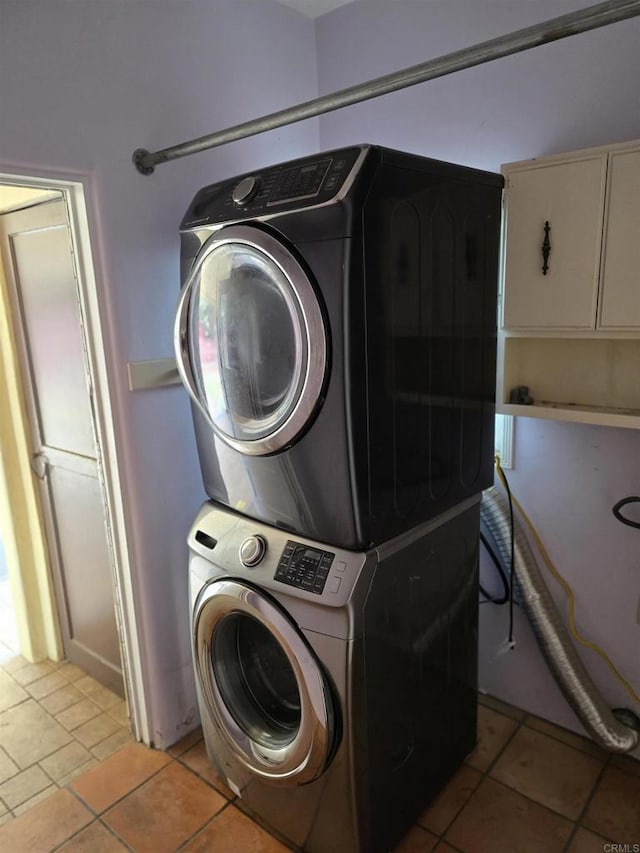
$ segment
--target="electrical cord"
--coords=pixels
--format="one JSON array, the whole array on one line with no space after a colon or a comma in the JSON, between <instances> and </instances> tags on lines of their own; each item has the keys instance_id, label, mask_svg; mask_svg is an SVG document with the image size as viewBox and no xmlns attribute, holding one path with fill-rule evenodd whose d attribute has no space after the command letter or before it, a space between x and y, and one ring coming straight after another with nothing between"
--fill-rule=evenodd
<instances>
[{"instance_id":1,"label":"electrical cord","mask_svg":"<svg viewBox=\"0 0 640 853\"><path fill-rule=\"evenodd\" d=\"M480 536L481 541L495 566L499 574L503 588L503 595L499 597L493 597L480 585L480 591L487 601L484 603L492 603L498 605L503 605L509 600L510 590L508 579L503 568L502 564L490 543L481 531Z\"/></svg>"},{"instance_id":2,"label":"electrical cord","mask_svg":"<svg viewBox=\"0 0 640 853\"><path fill-rule=\"evenodd\" d=\"M513 497L513 503L527 526L549 571L562 588L567 596L568 602L568 622L571 633L576 641L595 652L600 656L615 677L625 688L635 702L640 703L640 697L629 682L623 677L606 653L599 646L582 636L577 629L575 623L575 600L573 590L556 568L550 558L535 527L515 497ZM498 457L496 455L495 462L496 471L504 487L508 490L508 485Z\"/></svg>"},{"instance_id":3,"label":"electrical cord","mask_svg":"<svg viewBox=\"0 0 640 853\"><path fill-rule=\"evenodd\" d=\"M634 503L640 503L640 496L629 496L616 503L612 509L613 514L617 520L624 524L635 528L640 529L640 523L627 518L621 514L620 510L623 506Z\"/></svg>"},{"instance_id":4,"label":"electrical cord","mask_svg":"<svg viewBox=\"0 0 640 853\"><path fill-rule=\"evenodd\" d=\"M510 554L509 577L509 618L508 643L510 647L514 648L514 601L513 597L515 573L515 542L513 502L511 491L506 476L503 471L500 464L500 458L497 454L494 459L495 466L507 495L509 508L510 534Z\"/></svg>"}]
</instances>

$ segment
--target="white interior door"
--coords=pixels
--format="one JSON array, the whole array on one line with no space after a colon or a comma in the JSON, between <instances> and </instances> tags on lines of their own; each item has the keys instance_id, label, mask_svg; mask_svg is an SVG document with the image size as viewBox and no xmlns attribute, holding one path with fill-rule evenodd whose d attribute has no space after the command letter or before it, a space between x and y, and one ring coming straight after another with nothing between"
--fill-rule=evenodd
<instances>
[{"instance_id":1,"label":"white interior door","mask_svg":"<svg viewBox=\"0 0 640 853\"><path fill-rule=\"evenodd\" d=\"M119 639L115 616L111 562L102 489L99 477L90 390L71 239L65 202L56 200L0 216L0 238L4 268L13 290L15 331L22 357L23 379L30 410L34 474L39 477L50 561L56 587L59 618L66 657L118 693L124 693Z\"/></svg>"}]
</instances>

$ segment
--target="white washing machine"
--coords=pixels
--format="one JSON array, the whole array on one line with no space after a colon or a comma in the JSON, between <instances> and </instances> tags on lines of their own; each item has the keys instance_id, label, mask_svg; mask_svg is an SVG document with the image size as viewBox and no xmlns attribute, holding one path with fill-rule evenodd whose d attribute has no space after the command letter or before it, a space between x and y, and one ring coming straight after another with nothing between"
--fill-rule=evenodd
<instances>
[{"instance_id":1,"label":"white washing machine","mask_svg":"<svg viewBox=\"0 0 640 853\"><path fill-rule=\"evenodd\" d=\"M189 534L193 653L202 724L209 759L238 797L238 805L296 848L315 853L374 853L391 849L476 744L477 631L477 576L479 497L473 497L413 531L366 552L346 551L267 526L208 502L202 508Z\"/></svg>"}]
</instances>

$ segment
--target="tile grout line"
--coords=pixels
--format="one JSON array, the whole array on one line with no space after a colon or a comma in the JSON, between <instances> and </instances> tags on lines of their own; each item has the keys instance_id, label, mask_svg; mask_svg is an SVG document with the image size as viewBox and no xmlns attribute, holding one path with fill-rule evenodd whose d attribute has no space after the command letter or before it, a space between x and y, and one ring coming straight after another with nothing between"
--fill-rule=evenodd
<instances>
[{"instance_id":1,"label":"tile grout line","mask_svg":"<svg viewBox=\"0 0 640 853\"><path fill-rule=\"evenodd\" d=\"M611 754L601 747L591 738L532 713L524 711L513 706L509 706L519 712L520 719L510 715L507 710L500 710L499 705L509 705L490 694L478 692L479 704L516 722L521 726L538 733L547 736L564 745L605 763L609 760ZM594 749L582 748L561 737L558 731L569 735L573 738L584 741L585 745ZM537 720L546 725L544 729L540 729L530 723ZM489 698L490 702L483 702L484 697ZM595 750L600 750L601 755L595 754Z\"/></svg>"},{"instance_id":2,"label":"tile grout line","mask_svg":"<svg viewBox=\"0 0 640 853\"><path fill-rule=\"evenodd\" d=\"M481 783L484 776L485 775L470 766L463 763L454 773L447 782L440 793L444 792L454 777L462 767L466 766L477 772L481 773L480 779L463 802L456 810L454 816L450 819L445 828L440 834L436 833L432 830L416 821L417 825L437 836L439 841L445 841L445 836L462 811L467 805L477 790ZM436 800L439 795L438 793L431 802L430 805ZM447 841L446 843L451 843Z\"/></svg>"},{"instance_id":3,"label":"tile grout line","mask_svg":"<svg viewBox=\"0 0 640 853\"><path fill-rule=\"evenodd\" d=\"M297 846L276 830L271 829L266 823L263 818L247 810L240 805L242 797L238 797L234 803L236 808L242 815L264 831L273 839L280 843L286 849L298 853L307 853L301 846Z\"/></svg>"},{"instance_id":4,"label":"tile grout line","mask_svg":"<svg viewBox=\"0 0 640 853\"><path fill-rule=\"evenodd\" d=\"M552 815L561 819L571 824L576 824L575 820L536 800L535 800L495 778L491 777L492 781L509 791L514 793L548 812Z\"/></svg>"},{"instance_id":5,"label":"tile grout line","mask_svg":"<svg viewBox=\"0 0 640 853\"><path fill-rule=\"evenodd\" d=\"M506 788L513 791L531 802L544 808L551 813L565 819L573 824L573 828L563 849L563 853L570 850L570 846L579 828L589 829L583 826L582 821L599 785L601 779L610 763L611 758L611 754L607 754L604 760L583 807L580 812L577 818L573 819L526 795L504 783L494 777L489 777L494 781ZM572 748L578 752L582 751L556 738L556 741ZM492 770L498 758L487 771L486 776ZM525 726L527 723L523 720L520 727ZM517 729L513 736L517 733Z\"/></svg>"},{"instance_id":6,"label":"tile grout line","mask_svg":"<svg viewBox=\"0 0 640 853\"><path fill-rule=\"evenodd\" d=\"M526 719L522 721L522 725L529 730L546 736L561 744L570 748L582 754L593 758L596 760L602 760L605 764L608 760L609 756L603 749L604 756L600 757L587 749L583 749L570 743L557 735L552 731L542 730L528 724L529 718L542 720L544 722L548 722L551 727L565 731L578 738L583 738L587 744L597 747L597 744L591 739L583 736L569 729L566 729L542 718L537 718L533 715L528 715Z\"/></svg>"},{"instance_id":7,"label":"tile grout line","mask_svg":"<svg viewBox=\"0 0 640 853\"><path fill-rule=\"evenodd\" d=\"M572 818L532 798L490 775L501 756L520 729L524 727L535 732L539 730L527 725L528 716L524 718L493 762L487 769L484 775L489 777L492 781L497 782L506 788L513 791L528 800L544 808L554 814L574 824L573 829L563 850L568 851L573 839L579 828L588 829L581 824L584 817L599 785L600 781L611 761L611 753L606 753L600 769L591 789L577 818ZM540 734L549 736L550 738L582 755L587 755L597 760L599 759L590 753L582 750L546 732L537 732ZM441 840L446 840L443 835Z\"/></svg>"},{"instance_id":8,"label":"tile grout line","mask_svg":"<svg viewBox=\"0 0 640 853\"><path fill-rule=\"evenodd\" d=\"M99 817L92 812L94 819L63 840L59 844L52 848L51 853L58 851L71 841L79 836L89 828L96 823L100 824L111 835L122 844L129 853L135 853L135 850L114 830ZM82 806L86 805L81 801ZM76 792L70 792L73 794Z\"/></svg>"},{"instance_id":9,"label":"tile grout line","mask_svg":"<svg viewBox=\"0 0 640 853\"><path fill-rule=\"evenodd\" d=\"M225 805L215 814L217 815L229 804L235 802L236 798L230 800L211 783L183 762L176 757L170 756L168 752L160 750L156 750L168 756L170 760L155 771L120 797L108 805L102 812L98 812L87 802L83 798L76 790L71 787L73 780L61 789L67 789L87 808L99 819L131 794L139 789L152 779L168 768L173 762L178 763L197 778L202 781L217 794L225 799ZM116 750L115 755L120 750Z\"/></svg>"},{"instance_id":10,"label":"tile grout line","mask_svg":"<svg viewBox=\"0 0 640 853\"><path fill-rule=\"evenodd\" d=\"M438 836L439 842L444 842L457 850L446 837L451 827L478 789L483 780L487 778L542 808L554 815L562 818L573 825L572 830L562 851L568 851L573 840L579 828L583 828L582 821L594 796L603 775L611 760L611 755L607 755L603 762L598 775L579 815L576 819L569 818L546 805L537 801L490 775L500 758L520 730L526 726L526 718L520 721L510 736L488 766L482 773L482 777L473 791L448 825L444 832ZM578 752L582 751L556 738L556 742L562 743ZM514 719L503 714L507 718ZM496 713L501 713L492 709Z\"/></svg>"},{"instance_id":11,"label":"tile grout line","mask_svg":"<svg viewBox=\"0 0 640 853\"><path fill-rule=\"evenodd\" d=\"M199 835L225 811L231 806L235 807L246 817L269 834L270 837L274 838L289 849L292 849L275 835L271 829L265 826L253 816L249 815L240 807L237 804L241 798L236 795L230 799L211 782L187 764L182 759L185 754L204 738L200 738L196 743L189 747L182 753L178 756L174 756L173 759L203 782L225 800L224 805L190 836L183 841L177 849L177 851L183 850L185 846L193 840Z\"/></svg>"},{"instance_id":12,"label":"tile grout line","mask_svg":"<svg viewBox=\"0 0 640 853\"><path fill-rule=\"evenodd\" d=\"M79 794L73 789L66 786L60 790L68 790L71 795L85 808L90 812L93 818L90 822L65 839L57 846L53 849L52 853L54 853L70 841L78 836L96 822L102 826L125 847L125 849L131 853L135 853L135 850L108 824L102 820L102 815L106 813L114 805L122 800L138 788L134 788L123 797L111 805L101 813L96 812L89 804L85 802Z\"/></svg>"},{"instance_id":13,"label":"tile grout line","mask_svg":"<svg viewBox=\"0 0 640 853\"><path fill-rule=\"evenodd\" d=\"M465 853L465 851L461 850L461 848L456 847L452 842L447 840L443 838L439 838L436 847L441 843L445 843L450 847L457 853Z\"/></svg>"},{"instance_id":14,"label":"tile grout line","mask_svg":"<svg viewBox=\"0 0 640 853\"><path fill-rule=\"evenodd\" d=\"M611 753L609 753L606 760L603 764L599 773L580 813L575 822L575 828L569 840L570 843L577 833L578 829L582 828L589 831L587 827L583 826L582 822L587 813L602 779L607 769L611 763ZM564 849L569 850L568 846Z\"/></svg>"},{"instance_id":15,"label":"tile grout line","mask_svg":"<svg viewBox=\"0 0 640 853\"><path fill-rule=\"evenodd\" d=\"M135 791L139 790L143 786L169 766L171 761L166 763L151 774L142 781L129 790L123 795L111 803L101 812L97 812L89 803L85 801L79 793L71 787L73 780L62 788L68 790L88 809L99 819L110 810ZM121 750L117 750L114 755ZM88 772L92 769L96 768L90 768Z\"/></svg>"},{"instance_id":16,"label":"tile grout line","mask_svg":"<svg viewBox=\"0 0 640 853\"><path fill-rule=\"evenodd\" d=\"M515 724L513 730L499 749L485 769L481 771L471 765L466 765L472 770L480 774L477 783L461 805L457 807L454 815L449 821L443 832L437 836L436 846L441 842L449 845L460 853L465 853L445 838L452 826L467 806L479 787L487 777L502 787L515 793L532 803L543 808L549 813L557 816L572 824L572 829L563 848L564 852L569 850L580 828L591 831L582 823L598 790L605 772L612 764L612 755L605 753L604 757L600 757L565 740L558 736L555 729L563 729L555 724L540 718L544 722L549 722L550 731L540 730L528 723L536 716L523 713L519 719L496 707L480 702L486 708L494 713L511 720ZM527 730L537 733L573 750L602 762L599 772L577 818L573 819L519 791L514 787L495 778L491 774L504 754L523 727ZM90 822L53 849L58 850L94 823L98 823L123 845L127 851L133 850L103 819L106 814L124 800L149 782L174 762L180 765L202 782L210 789L223 798L224 802L220 809L190 836L180 843L176 850L183 850L191 841L202 833L233 804L244 815L266 831L273 838L280 840L271 830L266 828L260 821L255 819L242 808L238 797L229 798L204 776L185 762L184 757L188 751L201 742L202 737L182 751L179 755L172 755L167 749L163 752L170 760L98 814L71 786L75 778L62 785L51 778L51 774L40 766L40 762L45 760L59 751L76 743L86 750L90 756L89 761L94 760L100 763L109 758L111 754L116 754L125 744L103 758L99 758L93 754L92 750L126 728L116 720L114 721L118 726L117 730L90 748L75 738L74 733L75 729L69 730L62 726L71 739L68 744L62 746L27 767L20 769L3 781L9 781L21 773L37 766L51 783L61 790L67 788L89 813L92 818ZM41 701L57 691L53 690L51 694L47 694L39 699L31 695L11 706L8 710L18 707L31 699L50 717L61 726L55 716L41 706ZM109 709L101 706L82 690L77 688L81 694L80 702L88 700L95 704L100 714L105 714L109 716ZM21 685L14 679L12 675L4 670L7 675L19 688L28 693L28 686L36 683L38 679L26 686ZM74 686L75 682L70 681L56 689L63 689L67 686ZM634 775L632 771L628 771L624 768L619 768L624 775ZM8 813L14 816L14 810L7 808ZM578 738L582 737L576 733L566 730ZM42 678L48 677L52 673L45 673ZM7 757L15 764L8 752ZM588 738L585 743L593 743ZM416 820L416 826L421 826ZM24 804L18 804L18 808ZM29 665L28 661L25 666Z\"/></svg>"},{"instance_id":17,"label":"tile grout line","mask_svg":"<svg viewBox=\"0 0 640 853\"><path fill-rule=\"evenodd\" d=\"M15 809L19 808L33 798L39 795L51 785L57 785L57 784L46 771L44 768L40 767L39 762L35 762L19 770L3 781L3 785L13 779L16 779L19 775L37 767L45 776L49 780L49 784L17 804L13 807L9 807L6 802L2 800L3 804L7 806L7 811L11 814L13 818L20 817L15 813Z\"/></svg>"},{"instance_id":18,"label":"tile grout line","mask_svg":"<svg viewBox=\"0 0 640 853\"><path fill-rule=\"evenodd\" d=\"M183 850L187 844L191 842L216 820L228 807L232 805L232 801L225 798L225 804L200 827L183 841L179 845L176 849L176 853Z\"/></svg>"},{"instance_id":19,"label":"tile grout line","mask_svg":"<svg viewBox=\"0 0 640 853\"><path fill-rule=\"evenodd\" d=\"M120 836L115 829L98 817L97 822L103 827L115 838L120 842L129 853L136 853L135 849L128 844L123 837Z\"/></svg>"},{"instance_id":20,"label":"tile grout line","mask_svg":"<svg viewBox=\"0 0 640 853\"><path fill-rule=\"evenodd\" d=\"M484 771L481 771L471 765L467 764L467 766L481 774L481 777L471 793L456 812L454 817L450 820L445 829L438 837L439 841L451 844L445 837L463 810L468 804L484 780L489 774L503 753L514 738L522 726L523 721L518 721L513 718L505 714L500 715L515 722L516 726L501 748L496 754L493 760ZM491 709L495 713L501 714L501 712ZM465 761L461 766L465 766Z\"/></svg>"},{"instance_id":21,"label":"tile grout line","mask_svg":"<svg viewBox=\"0 0 640 853\"><path fill-rule=\"evenodd\" d=\"M30 800L40 795L49 787L53 784L59 791L68 786L68 783L60 784L60 780L54 779L52 775L42 766L41 762L45 761L57 753L75 743L83 748L90 757L77 767L72 769L60 778L63 779L75 770L92 760L96 761L105 760L107 756L103 759L98 759L95 755L92 750L98 747L107 740L115 735L121 730L125 730L127 728L118 723L118 729L114 732L99 741L91 747L88 747L73 734L75 730L85 723L70 730L58 721L55 716L50 713L47 709L43 707L40 700L30 695L25 699L4 710L11 710L32 699L36 704L44 713L65 730L66 734L70 736L71 740L67 743L55 748L52 752L48 753L40 758L36 761L24 767L20 767L3 745L2 750L16 767L18 768L16 772L4 779L2 783L3 784L17 778L19 775L37 767L49 781L48 785L29 796L24 800L11 807L6 804L7 811L14 819L20 816L16 810L21 807ZM100 706L94 703L104 714L109 712L100 708ZM87 698L86 694L82 694ZM73 781L73 779L68 781Z\"/></svg>"},{"instance_id":22,"label":"tile grout line","mask_svg":"<svg viewBox=\"0 0 640 853\"><path fill-rule=\"evenodd\" d=\"M183 761L181 756L173 757L173 760L177 762L207 784L209 786L217 793L225 798L229 802L235 802L238 798L237 794L230 798L216 787L214 783L211 782ZM186 754L190 750L186 750L182 755Z\"/></svg>"},{"instance_id":23,"label":"tile grout line","mask_svg":"<svg viewBox=\"0 0 640 853\"><path fill-rule=\"evenodd\" d=\"M492 771L504 752L521 729L523 724L521 720L516 726L512 733L507 739L500 750L496 754L493 759L484 771L478 771L482 772L483 776L489 776L490 772ZM507 717L507 719L511 719L516 722L513 718ZM507 716L503 714L502 716Z\"/></svg>"}]
</instances>

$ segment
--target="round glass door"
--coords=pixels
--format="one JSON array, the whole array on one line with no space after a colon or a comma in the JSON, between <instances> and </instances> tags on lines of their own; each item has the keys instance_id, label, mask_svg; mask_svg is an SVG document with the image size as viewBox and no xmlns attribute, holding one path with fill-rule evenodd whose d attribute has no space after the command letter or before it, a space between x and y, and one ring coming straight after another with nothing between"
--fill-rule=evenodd
<instances>
[{"instance_id":1,"label":"round glass door","mask_svg":"<svg viewBox=\"0 0 640 853\"><path fill-rule=\"evenodd\" d=\"M301 702L295 674L281 646L270 631L252 616L236 612L224 618L218 626L212 640L211 657L213 671L222 700L238 724L256 743L268 748L280 748L291 743L299 731L301 720Z\"/></svg>"},{"instance_id":2,"label":"round glass door","mask_svg":"<svg viewBox=\"0 0 640 853\"><path fill-rule=\"evenodd\" d=\"M296 438L319 403L326 366L326 337L320 306L308 276L294 257L272 236L255 228L238 226L224 229L205 245L183 292L176 331L176 348L183 381L219 436L229 444L247 453L266 454L284 448Z\"/></svg>"},{"instance_id":3,"label":"round glass door","mask_svg":"<svg viewBox=\"0 0 640 853\"><path fill-rule=\"evenodd\" d=\"M335 730L332 694L318 661L303 637L277 604L259 590L235 580L221 579L210 583L202 592L196 606L194 637L197 676L207 708L218 731L238 759L255 773L274 782L286 784L302 784L316 778L323 772L333 753Z\"/></svg>"}]
</instances>

